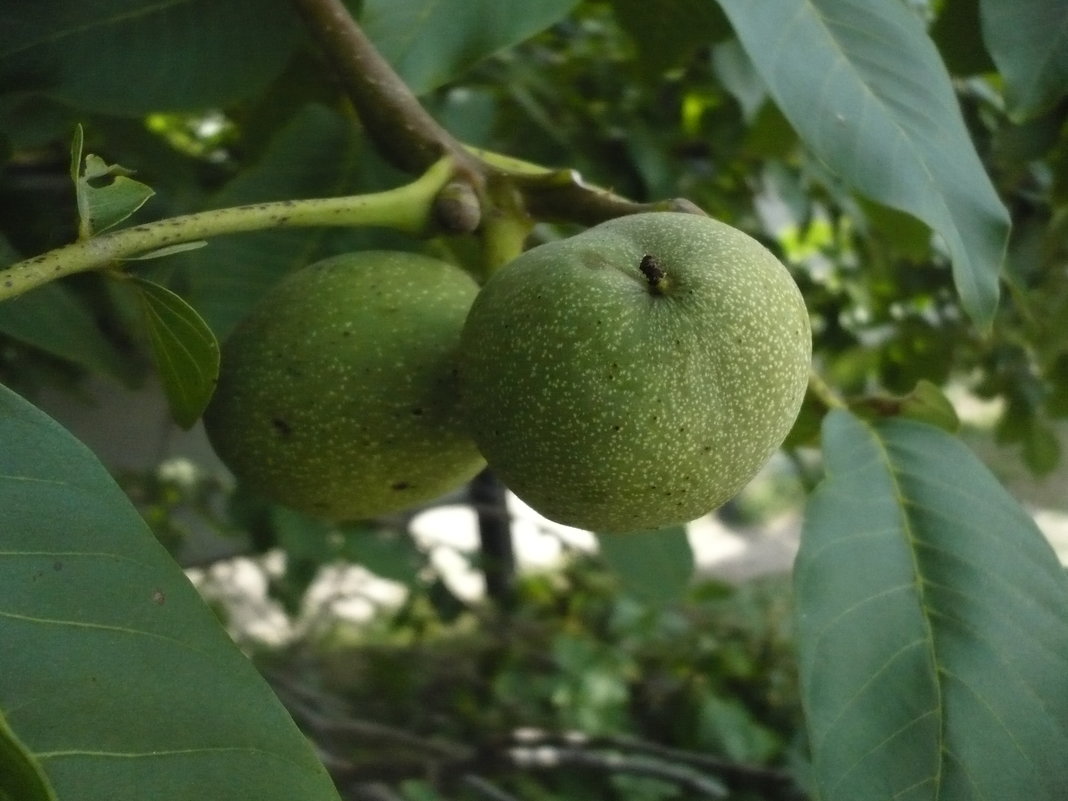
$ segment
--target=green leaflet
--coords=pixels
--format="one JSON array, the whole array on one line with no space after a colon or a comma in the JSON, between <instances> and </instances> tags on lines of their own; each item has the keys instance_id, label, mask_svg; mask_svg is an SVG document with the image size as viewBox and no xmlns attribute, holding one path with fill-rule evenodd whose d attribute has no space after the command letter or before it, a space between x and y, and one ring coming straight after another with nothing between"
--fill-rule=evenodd
<instances>
[{"instance_id":1,"label":"green leaflet","mask_svg":"<svg viewBox=\"0 0 1068 801\"><path fill-rule=\"evenodd\" d=\"M944 239L952 260L954 280L964 308L982 328L990 325L997 305L1000 273L1009 231L1009 215L997 195L970 140L944 64L918 18L901 3L866 0L783 0L774 3L745 0L719 0L745 49L781 110L813 153L863 195L919 218Z\"/></svg>"},{"instance_id":2,"label":"green leaflet","mask_svg":"<svg viewBox=\"0 0 1068 801\"><path fill-rule=\"evenodd\" d=\"M132 283L138 294L156 366L174 419L182 427L189 428L200 418L214 391L220 368L220 348L213 332L196 311L179 296L161 285L136 277Z\"/></svg>"},{"instance_id":3,"label":"green leaflet","mask_svg":"<svg viewBox=\"0 0 1068 801\"><path fill-rule=\"evenodd\" d=\"M101 465L88 450L52 420L6 388L0 387L0 636L0 716L50 782L59 801L184 801L191 798L335 801L339 798L309 745L286 712ZM19 756L0 732L0 775L18 767Z\"/></svg>"},{"instance_id":4,"label":"green leaflet","mask_svg":"<svg viewBox=\"0 0 1068 801\"><path fill-rule=\"evenodd\" d=\"M1068 6L1061 0L980 0L980 13L984 40L1005 81L1006 103L1011 114L1017 121L1032 118L1049 108L1068 92Z\"/></svg>"},{"instance_id":5,"label":"green leaflet","mask_svg":"<svg viewBox=\"0 0 1068 801\"><path fill-rule=\"evenodd\" d=\"M1063 799L1068 782L1068 631L1068 583L1054 552L1028 516L959 440L927 424L898 418L869 426L845 411L833 411L824 422L823 443L827 476L809 503L795 573L802 695L806 708L817 785L822 801L858 801L1019 798L1047 801Z\"/></svg>"}]
</instances>

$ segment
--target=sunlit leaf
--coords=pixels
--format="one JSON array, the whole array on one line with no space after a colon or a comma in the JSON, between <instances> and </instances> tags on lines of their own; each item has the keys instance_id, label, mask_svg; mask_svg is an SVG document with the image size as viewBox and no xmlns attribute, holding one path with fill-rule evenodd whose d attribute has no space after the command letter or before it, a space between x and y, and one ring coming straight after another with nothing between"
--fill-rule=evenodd
<instances>
[{"instance_id":1,"label":"sunlit leaf","mask_svg":"<svg viewBox=\"0 0 1068 801\"><path fill-rule=\"evenodd\" d=\"M1007 799L1060 800L1068 781L1068 601L1068 582L1052 548L1026 513L957 439L929 425L899 418L870 425L842 410L829 414L822 435L827 477L809 502L795 574L801 681L819 796L824 801Z\"/></svg>"},{"instance_id":2,"label":"sunlit leaf","mask_svg":"<svg viewBox=\"0 0 1068 801\"><path fill-rule=\"evenodd\" d=\"M877 0L781 0L775 3L746 0L720 0L742 44L776 102L812 151L863 195L922 219L944 239L952 259L955 282L964 308L979 325L989 326L997 304L1000 274L1010 221L972 145L946 70L920 19L902 3Z\"/></svg>"},{"instance_id":3,"label":"sunlit leaf","mask_svg":"<svg viewBox=\"0 0 1068 801\"><path fill-rule=\"evenodd\" d=\"M712 50L712 63L717 77L724 87L734 98L742 109L743 118L751 124L767 97L767 90L761 78L756 73L748 56L735 39L731 39L716 45Z\"/></svg>"}]
</instances>

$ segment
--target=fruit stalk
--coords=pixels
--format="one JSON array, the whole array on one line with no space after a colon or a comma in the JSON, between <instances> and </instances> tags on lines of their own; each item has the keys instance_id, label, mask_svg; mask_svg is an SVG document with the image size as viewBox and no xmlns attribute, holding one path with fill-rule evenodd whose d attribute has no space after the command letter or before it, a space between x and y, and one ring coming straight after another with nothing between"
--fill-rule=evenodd
<instances>
[{"instance_id":1,"label":"fruit stalk","mask_svg":"<svg viewBox=\"0 0 1068 801\"><path fill-rule=\"evenodd\" d=\"M487 596L502 608L508 608L516 599L516 561L509 514L507 507L505 487L490 469L485 469L469 483L468 497L477 514L481 556Z\"/></svg>"},{"instance_id":2,"label":"fruit stalk","mask_svg":"<svg viewBox=\"0 0 1068 801\"><path fill-rule=\"evenodd\" d=\"M812 396L818 399L828 409L847 408L847 404L822 377L814 370L810 370L808 382L808 390Z\"/></svg>"},{"instance_id":3,"label":"fruit stalk","mask_svg":"<svg viewBox=\"0 0 1068 801\"><path fill-rule=\"evenodd\" d=\"M72 274L109 267L116 262L163 248L194 242L218 235L260 230L319 226L388 227L414 234L423 234L434 225L434 206L437 195L454 173L452 159L442 159L413 182L394 189L376 193L341 197L277 201L200 212L156 221L95 236L16 263L0 272L0 301L11 298L49 282Z\"/></svg>"}]
</instances>

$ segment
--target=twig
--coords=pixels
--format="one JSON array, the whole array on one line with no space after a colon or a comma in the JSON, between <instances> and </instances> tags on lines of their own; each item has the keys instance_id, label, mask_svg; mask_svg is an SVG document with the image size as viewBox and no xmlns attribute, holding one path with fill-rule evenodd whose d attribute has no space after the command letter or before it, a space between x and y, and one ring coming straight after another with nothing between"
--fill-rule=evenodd
<instances>
[{"instance_id":1,"label":"twig","mask_svg":"<svg viewBox=\"0 0 1068 801\"><path fill-rule=\"evenodd\" d=\"M340 0L293 0L307 27L328 58L341 85L377 148L395 165L410 172L419 172L446 154L455 164L457 177L470 184L484 204L491 203L485 194L495 178L504 177L516 186L529 212L539 219L568 221L591 225L619 216L648 211L679 211L704 214L695 204L682 198L652 203L636 203L584 182L576 171L549 169L464 145L433 119L389 63L380 54ZM488 208L483 208L482 219L488 219Z\"/></svg>"},{"instance_id":2,"label":"twig","mask_svg":"<svg viewBox=\"0 0 1068 801\"><path fill-rule=\"evenodd\" d=\"M368 782L356 785L351 791L354 797L358 801L406 801L403 796L395 792L386 784L379 782Z\"/></svg>"},{"instance_id":3,"label":"twig","mask_svg":"<svg viewBox=\"0 0 1068 801\"><path fill-rule=\"evenodd\" d=\"M677 198L647 203L637 203L599 187L588 184L576 170L562 170L538 176L524 174L514 178L525 200L527 209L535 218L550 221L563 221L576 222L586 225L594 225L617 217L646 212L672 211L705 215L704 211L689 200Z\"/></svg>"},{"instance_id":4,"label":"twig","mask_svg":"<svg viewBox=\"0 0 1068 801\"><path fill-rule=\"evenodd\" d=\"M726 786L716 778L707 776L688 766L670 764L657 759L614 752L593 750L583 747L561 747L545 745L533 747L516 747L509 750L508 755L515 766L531 770L549 770L560 767L580 767L611 773L622 773L645 776L666 781L711 798L725 798L729 795Z\"/></svg>"},{"instance_id":5,"label":"twig","mask_svg":"<svg viewBox=\"0 0 1068 801\"><path fill-rule=\"evenodd\" d=\"M389 226L421 236L432 232L465 233L480 232L487 258L486 274L518 255L535 219L578 222L589 226L619 216L649 211L703 212L690 202L680 199L638 204L588 184L574 170L552 170L465 146L434 120L364 34L340 0L293 0L312 34L324 48L364 124L379 150L403 169L424 175L407 186L373 195L264 203L181 216L105 233L19 262L0 272L0 302L72 273L108 268L123 259L169 249L220 234L303 226ZM428 200L422 193L429 188L433 190Z\"/></svg>"},{"instance_id":6,"label":"twig","mask_svg":"<svg viewBox=\"0 0 1068 801\"><path fill-rule=\"evenodd\" d=\"M0 300L13 297L50 281L75 273L107 267L118 261L149 252L224 234L261 230L316 226L385 226L415 234L425 234L434 224L434 205L437 194L450 178L454 165L444 158L412 182L397 188L377 193L339 197L277 201L193 213L100 234L19 262L0 272Z\"/></svg>"},{"instance_id":7,"label":"twig","mask_svg":"<svg viewBox=\"0 0 1068 801\"><path fill-rule=\"evenodd\" d=\"M408 87L373 45L340 0L292 0L308 29L328 57L338 79L379 151L398 167L413 173L419 173L446 154L451 156L458 167L472 164L471 175L480 173L473 166L476 160L425 110Z\"/></svg>"},{"instance_id":8,"label":"twig","mask_svg":"<svg viewBox=\"0 0 1068 801\"><path fill-rule=\"evenodd\" d=\"M727 797L728 791L723 779L778 786L792 783L792 779L786 772L735 763L715 757L617 735L591 737L579 732L551 732L538 729L518 729L504 741L481 747L434 740L380 723L352 718L346 708L333 699L283 676L267 673L269 678L298 722L320 736L351 736L387 750L407 749L438 776L454 776L490 801L517 801L514 797L494 784L481 773L487 770L494 775L508 769L541 772L562 768L577 768L617 774L630 774L659 779L708 798L718 799ZM327 704L336 708L328 713L322 710ZM717 776L708 775L707 771L715 771Z\"/></svg>"},{"instance_id":9,"label":"twig","mask_svg":"<svg viewBox=\"0 0 1068 801\"><path fill-rule=\"evenodd\" d=\"M697 768L715 771L728 778L783 784L792 783L793 779L787 772L761 766L735 762L724 758L663 745L622 735L602 735L592 737L579 732L554 733L535 729L521 729L513 733L513 740L524 747L535 747L539 745L558 743L566 746L621 751L626 753L643 754L672 762L685 764Z\"/></svg>"},{"instance_id":10,"label":"twig","mask_svg":"<svg viewBox=\"0 0 1068 801\"><path fill-rule=\"evenodd\" d=\"M481 557L481 568L485 579L487 595L500 606L507 607L514 600L516 572L516 565L510 520L506 512L506 489L488 468L474 478L469 487L469 498L478 511L477 515Z\"/></svg>"},{"instance_id":11,"label":"twig","mask_svg":"<svg viewBox=\"0 0 1068 801\"><path fill-rule=\"evenodd\" d=\"M350 716L346 708L339 708L336 713L328 714L318 708L327 700L322 695L275 673L267 673L267 677L284 698L284 703L293 716L318 732L335 735L349 735L362 739L372 740L378 743L403 746L434 759L460 762L473 759L474 750L463 746L429 739L398 728L375 722L357 719Z\"/></svg>"},{"instance_id":12,"label":"twig","mask_svg":"<svg viewBox=\"0 0 1068 801\"><path fill-rule=\"evenodd\" d=\"M846 408L847 404L838 395L832 387L813 369L809 374L808 391L826 407L830 409Z\"/></svg>"},{"instance_id":13,"label":"twig","mask_svg":"<svg viewBox=\"0 0 1068 801\"><path fill-rule=\"evenodd\" d=\"M517 797L501 789L488 780L475 774L465 774L462 779L463 783L467 785L472 789L491 801L522 801Z\"/></svg>"}]
</instances>

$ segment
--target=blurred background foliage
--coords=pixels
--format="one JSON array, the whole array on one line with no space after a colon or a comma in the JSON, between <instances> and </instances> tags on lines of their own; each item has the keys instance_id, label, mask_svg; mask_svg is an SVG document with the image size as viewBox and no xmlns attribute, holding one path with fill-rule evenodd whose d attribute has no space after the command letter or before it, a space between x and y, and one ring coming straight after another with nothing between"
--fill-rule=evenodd
<instances>
[{"instance_id":1,"label":"blurred background foliage","mask_svg":"<svg viewBox=\"0 0 1068 801\"><path fill-rule=\"evenodd\" d=\"M813 320L816 367L833 388L858 404L907 394L925 380L967 402L971 442L1019 493L1054 508L1068 509L1063 477L1068 403L1068 102L1064 97L1027 116L1011 115L980 34L975 0L912 1L947 62L970 134L1014 222L1000 306L990 334L978 334L960 307L942 243L915 219L851 194L805 147L775 105L715 3L692 0L660 4L623 0L548 3L484 52L471 53L417 26L427 47L411 49L404 15L372 0L353 6L438 119L466 142L541 164L576 168L588 180L638 200L683 196L763 241L784 259L802 288ZM531 799L588 797L648 800L715 796L720 781L743 799L802 798L804 758L785 578L731 586L701 578L660 598L650 577L628 585L618 562L565 547L561 568L519 576L512 602L494 607L457 596L427 551L412 547L409 516L336 530L235 493L211 458L164 461L112 467L160 538L208 586L215 565L236 555L286 555L281 567L265 567L266 593L294 618L307 612L309 588L327 565L358 564L406 589L396 601L376 604L359 624L326 614L279 644L244 641L353 798L492 798L493 789ZM194 4L202 29L224 32L197 46L198 67L135 51L112 83L73 49L64 70L47 71L0 36L9 54L0 72L0 257L9 262L69 242L77 233L68 151L75 123L85 127L86 150L129 168L156 192L138 221L247 202L371 191L406 180L372 151L340 92L284 1ZM151 382L151 358L133 306L100 274L76 276L0 306L0 380L56 413L100 400L95 379L132 391ZM464 261L468 243L412 240L395 233L322 229L223 237L206 249L146 264L141 271L184 295L222 338L260 294L284 273L326 255L370 246L426 250ZM761 503L733 509L758 523L813 478L810 454L823 408L811 397L788 443L796 473ZM149 91L130 92L126 76L145 66ZM539 225L537 241L567 235L568 226ZM240 637L232 606L217 598L219 611Z\"/></svg>"},{"instance_id":2,"label":"blurred background foliage","mask_svg":"<svg viewBox=\"0 0 1068 801\"><path fill-rule=\"evenodd\" d=\"M734 588L710 580L697 583L674 605L653 605L630 596L603 563L585 557L560 570L522 576L513 612L482 606L462 608L438 602L433 591L412 593L392 615L378 616L369 624L335 626L310 648L307 641L261 655L266 674L301 725L323 749L342 789L400 783L407 798L440 797L414 785L433 784L447 797L481 797L466 781L473 773L520 797L544 799L579 797L642 799L705 797L718 786L734 788L737 798L800 799L789 764L801 762L801 716L791 642L788 596L783 579L768 579Z\"/></svg>"}]
</instances>

